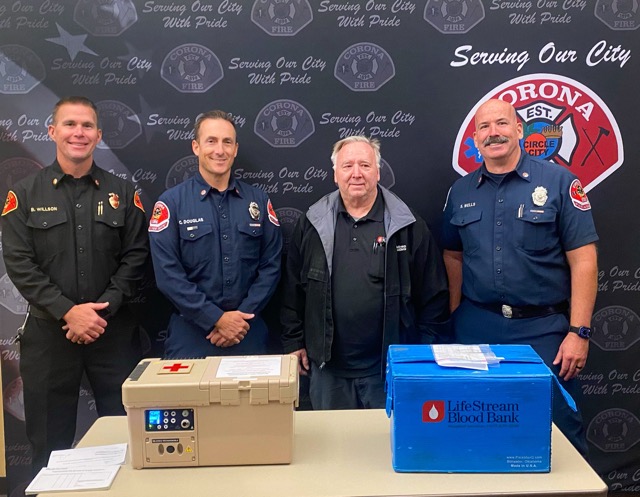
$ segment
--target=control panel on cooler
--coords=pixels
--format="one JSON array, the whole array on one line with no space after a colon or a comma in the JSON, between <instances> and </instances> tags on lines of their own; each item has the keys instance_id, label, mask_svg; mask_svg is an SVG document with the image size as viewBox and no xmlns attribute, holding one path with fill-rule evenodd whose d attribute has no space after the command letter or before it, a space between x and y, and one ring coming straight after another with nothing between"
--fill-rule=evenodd
<instances>
[{"instance_id":1,"label":"control panel on cooler","mask_svg":"<svg viewBox=\"0 0 640 497\"><path fill-rule=\"evenodd\" d=\"M194 410L181 408L166 409L151 409L145 410L146 431L156 433L166 431L194 431Z\"/></svg>"}]
</instances>

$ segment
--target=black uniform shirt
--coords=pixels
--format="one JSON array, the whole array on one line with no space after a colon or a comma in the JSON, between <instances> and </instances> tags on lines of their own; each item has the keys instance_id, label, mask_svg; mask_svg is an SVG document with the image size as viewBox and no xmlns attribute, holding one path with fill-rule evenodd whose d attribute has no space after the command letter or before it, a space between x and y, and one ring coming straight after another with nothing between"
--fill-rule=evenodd
<instances>
[{"instance_id":1,"label":"black uniform shirt","mask_svg":"<svg viewBox=\"0 0 640 497\"><path fill-rule=\"evenodd\" d=\"M349 215L340 198L335 230L332 279L332 297L335 328L331 360L327 365L336 375L346 377L358 377L371 374L379 374L382 342L384 298L385 237L384 216L384 202L379 190L376 200L369 213L356 221Z\"/></svg>"},{"instance_id":2,"label":"black uniform shirt","mask_svg":"<svg viewBox=\"0 0 640 497\"><path fill-rule=\"evenodd\" d=\"M3 253L8 275L18 290L32 307L60 320L73 305L89 302L109 302L109 313L115 314L125 298L133 296L142 277L148 252L145 215L139 198L132 184L101 169L94 163L87 176L77 179L63 173L58 162L17 183L9 193L2 216Z\"/></svg>"}]
</instances>

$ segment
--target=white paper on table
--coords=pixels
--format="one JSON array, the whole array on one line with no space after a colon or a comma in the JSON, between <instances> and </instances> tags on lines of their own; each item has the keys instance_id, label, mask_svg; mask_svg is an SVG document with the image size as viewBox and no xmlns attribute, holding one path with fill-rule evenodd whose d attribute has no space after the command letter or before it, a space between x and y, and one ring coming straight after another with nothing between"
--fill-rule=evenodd
<instances>
[{"instance_id":1,"label":"white paper on table","mask_svg":"<svg viewBox=\"0 0 640 497\"><path fill-rule=\"evenodd\" d=\"M110 488L115 477L120 468L120 464L115 466L107 466L90 469L48 468L43 468L25 490L25 494L30 495L45 492L52 492L107 489Z\"/></svg>"},{"instance_id":2,"label":"white paper on table","mask_svg":"<svg viewBox=\"0 0 640 497\"><path fill-rule=\"evenodd\" d=\"M126 443L108 445L78 448L63 450L53 451L50 456L47 467L50 469L57 468L67 468L71 469L88 468L93 468L105 466L112 466L124 464L127 448Z\"/></svg>"},{"instance_id":3,"label":"white paper on table","mask_svg":"<svg viewBox=\"0 0 640 497\"><path fill-rule=\"evenodd\" d=\"M450 345L432 345L434 357L437 364L443 367L455 367L478 370L488 370L488 361L480 345L468 345L452 344Z\"/></svg>"}]
</instances>

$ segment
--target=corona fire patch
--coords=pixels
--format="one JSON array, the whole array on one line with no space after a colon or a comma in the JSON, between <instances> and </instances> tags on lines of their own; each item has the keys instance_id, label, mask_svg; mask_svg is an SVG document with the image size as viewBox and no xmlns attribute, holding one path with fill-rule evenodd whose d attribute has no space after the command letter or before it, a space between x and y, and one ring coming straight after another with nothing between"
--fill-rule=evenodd
<instances>
[{"instance_id":1,"label":"corona fire patch","mask_svg":"<svg viewBox=\"0 0 640 497\"><path fill-rule=\"evenodd\" d=\"M141 199L137 191L134 194L134 205L138 208L143 212L145 212L144 209Z\"/></svg>"},{"instance_id":2,"label":"corona fire patch","mask_svg":"<svg viewBox=\"0 0 640 497\"><path fill-rule=\"evenodd\" d=\"M267 208L269 221L276 226L280 226L280 224L278 218L270 200L268 200Z\"/></svg>"},{"instance_id":3,"label":"corona fire patch","mask_svg":"<svg viewBox=\"0 0 640 497\"><path fill-rule=\"evenodd\" d=\"M153 209L148 230L150 232L159 232L164 230L169 226L170 216L170 212L168 208L164 202L159 201L154 205Z\"/></svg>"},{"instance_id":4,"label":"corona fire patch","mask_svg":"<svg viewBox=\"0 0 640 497\"><path fill-rule=\"evenodd\" d=\"M571 183L570 188L570 194L571 200L574 206L578 209L584 211L591 209L590 203L584 190L579 180L577 179Z\"/></svg>"},{"instance_id":5,"label":"corona fire patch","mask_svg":"<svg viewBox=\"0 0 640 497\"><path fill-rule=\"evenodd\" d=\"M608 107L597 94L580 82L566 77L553 74L532 74L507 81L492 90L479 100L467 116L460 129L455 143L452 161L454 169L463 176L477 169L482 164L482 158L472 138L475 130L474 117L480 105L489 99L496 98L512 103L523 126L524 135L520 145L529 155L554 162L567 168L580 178L584 192L590 191L622 165L624 158L623 142L617 122Z\"/></svg>"},{"instance_id":6,"label":"corona fire patch","mask_svg":"<svg viewBox=\"0 0 640 497\"><path fill-rule=\"evenodd\" d=\"M7 197L5 201L4 207L1 215L4 216L9 213L17 209L18 205L18 199L14 192L9 190Z\"/></svg>"}]
</instances>

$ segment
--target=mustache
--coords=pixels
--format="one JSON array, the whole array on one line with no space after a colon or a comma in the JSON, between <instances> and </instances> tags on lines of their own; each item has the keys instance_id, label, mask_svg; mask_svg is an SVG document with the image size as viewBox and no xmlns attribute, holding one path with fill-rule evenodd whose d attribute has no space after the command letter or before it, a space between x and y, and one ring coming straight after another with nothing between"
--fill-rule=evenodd
<instances>
[{"instance_id":1,"label":"mustache","mask_svg":"<svg viewBox=\"0 0 640 497\"><path fill-rule=\"evenodd\" d=\"M487 138L482 142L483 146L487 146L493 144L501 144L509 142L509 138L505 136L491 136Z\"/></svg>"}]
</instances>

